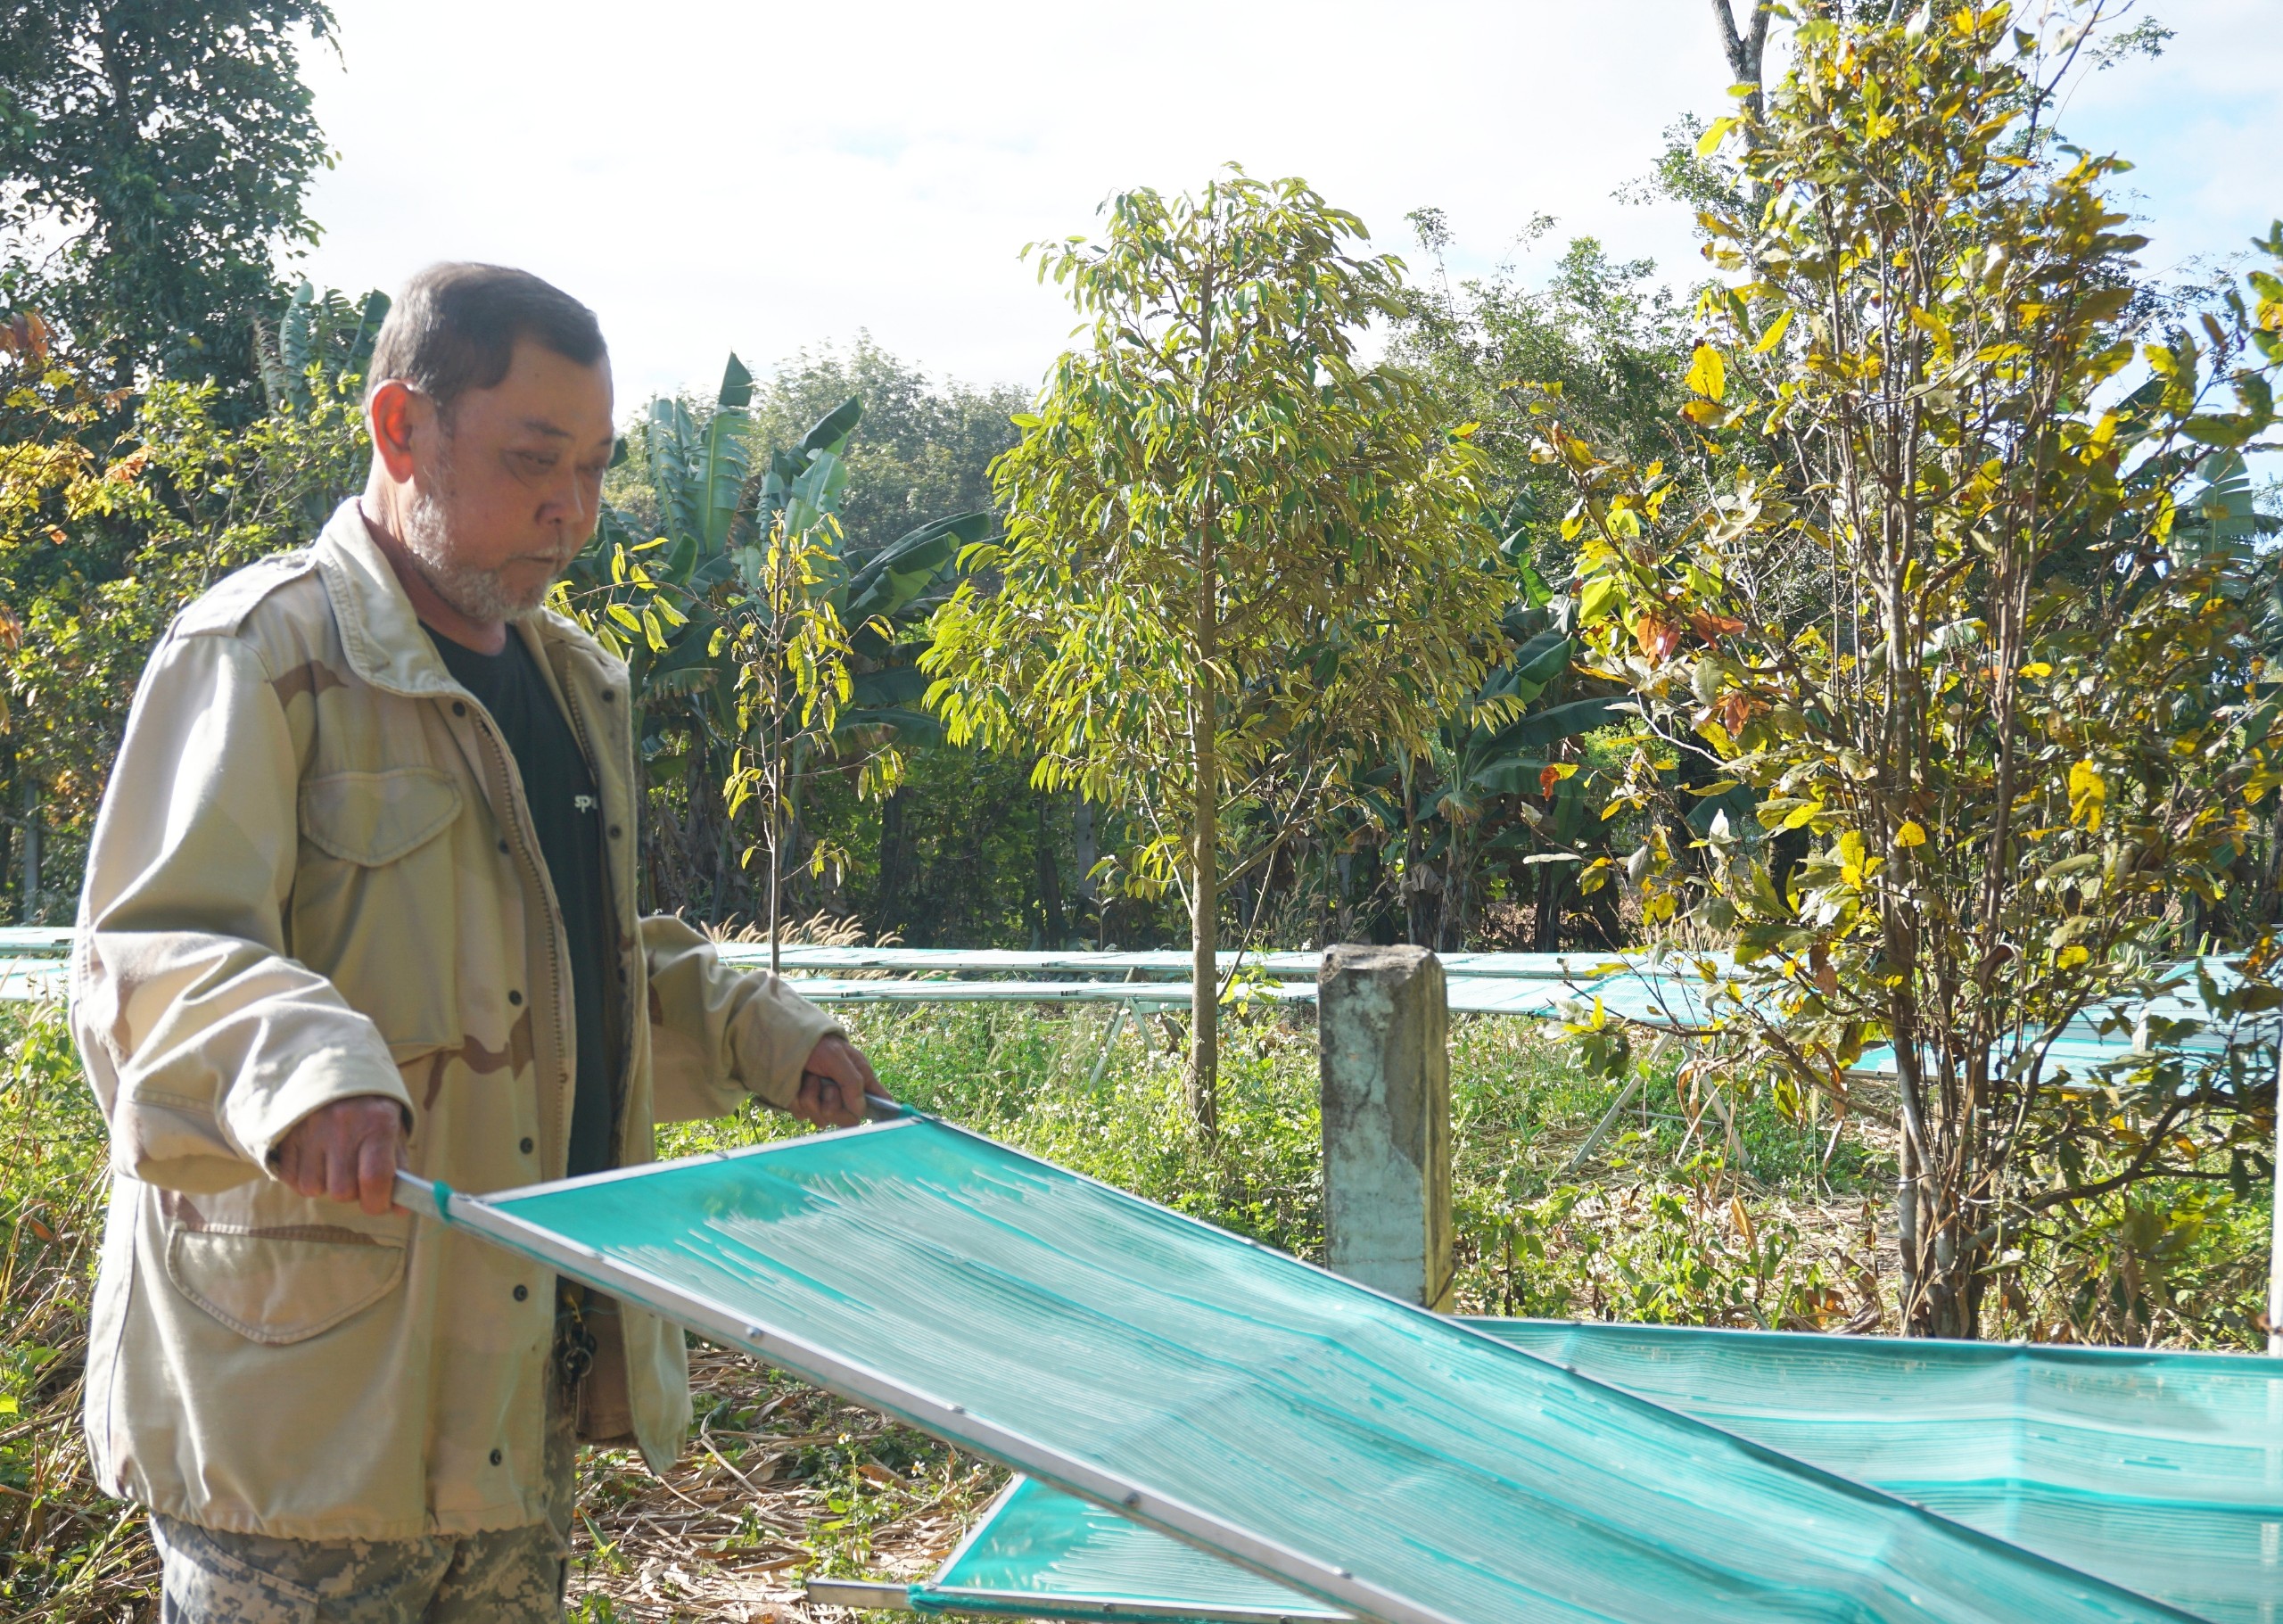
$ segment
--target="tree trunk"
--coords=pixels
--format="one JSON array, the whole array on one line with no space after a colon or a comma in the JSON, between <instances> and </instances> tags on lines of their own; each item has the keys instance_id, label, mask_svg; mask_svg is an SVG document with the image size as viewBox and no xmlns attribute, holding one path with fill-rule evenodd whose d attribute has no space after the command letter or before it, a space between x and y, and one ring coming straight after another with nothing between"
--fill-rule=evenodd
<instances>
[{"instance_id":1,"label":"tree trunk","mask_svg":"<svg viewBox=\"0 0 2283 1624\"><path fill-rule=\"evenodd\" d=\"M908 820L909 792L901 786L887 796L881 806L877 887L870 904L871 926L876 934L900 933L905 927L909 889L915 851Z\"/></svg>"},{"instance_id":2,"label":"tree trunk","mask_svg":"<svg viewBox=\"0 0 2283 1624\"><path fill-rule=\"evenodd\" d=\"M1198 1125L1209 1135L1217 1130L1217 914L1218 909L1216 705L1210 678L1200 670L1192 683L1191 745L1195 787L1191 859L1192 991L1191 1057L1188 1082L1188 1102Z\"/></svg>"},{"instance_id":3,"label":"tree trunk","mask_svg":"<svg viewBox=\"0 0 2283 1624\"><path fill-rule=\"evenodd\" d=\"M29 775L23 780L21 796L21 922L28 926L37 922L42 878L41 817L37 782Z\"/></svg>"},{"instance_id":4,"label":"tree trunk","mask_svg":"<svg viewBox=\"0 0 2283 1624\"><path fill-rule=\"evenodd\" d=\"M1076 890L1085 909L1093 912L1099 947L1106 939L1106 915L1092 871L1099 856L1096 814L1093 804L1081 794L1073 806L1073 832L1076 870Z\"/></svg>"},{"instance_id":5,"label":"tree trunk","mask_svg":"<svg viewBox=\"0 0 2283 1624\"><path fill-rule=\"evenodd\" d=\"M1045 949L1059 952L1068 944L1068 927L1062 898L1059 861L1054 848L1051 815L1055 799L1042 793L1034 797L1035 823L1034 846L1040 920Z\"/></svg>"}]
</instances>

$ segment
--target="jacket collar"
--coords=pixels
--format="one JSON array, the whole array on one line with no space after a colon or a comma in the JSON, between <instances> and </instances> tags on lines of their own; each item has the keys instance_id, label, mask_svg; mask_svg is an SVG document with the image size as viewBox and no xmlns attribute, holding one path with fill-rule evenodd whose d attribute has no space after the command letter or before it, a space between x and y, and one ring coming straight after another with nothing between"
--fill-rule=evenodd
<instances>
[{"instance_id":1,"label":"jacket collar","mask_svg":"<svg viewBox=\"0 0 2283 1624\"><path fill-rule=\"evenodd\" d=\"M371 536L355 496L339 505L317 538L313 552L331 602L345 655L358 677L376 688L410 697L465 694L441 658L389 562ZM590 642L581 630L550 610L544 610L515 626L546 668L545 650L551 645L564 641L583 649Z\"/></svg>"}]
</instances>

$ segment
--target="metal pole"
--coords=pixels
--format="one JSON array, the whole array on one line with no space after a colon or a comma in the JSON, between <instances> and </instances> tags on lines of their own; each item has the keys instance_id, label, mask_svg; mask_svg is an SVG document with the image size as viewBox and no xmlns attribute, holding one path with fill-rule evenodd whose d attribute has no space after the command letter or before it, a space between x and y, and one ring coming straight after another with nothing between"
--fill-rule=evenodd
<instances>
[{"instance_id":1,"label":"metal pole","mask_svg":"<svg viewBox=\"0 0 2283 1624\"><path fill-rule=\"evenodd\" d=\"M1129 1002L1121 1002L1117 1006L1102 1040L1099 1055L1089 1080L1089 1090L1098 1085L1109 1060L1115 1043L1132 1009ZM1144 1045L1146 1051L1147 1042L1145 1034Z\"/></svg>"}]
</instances>

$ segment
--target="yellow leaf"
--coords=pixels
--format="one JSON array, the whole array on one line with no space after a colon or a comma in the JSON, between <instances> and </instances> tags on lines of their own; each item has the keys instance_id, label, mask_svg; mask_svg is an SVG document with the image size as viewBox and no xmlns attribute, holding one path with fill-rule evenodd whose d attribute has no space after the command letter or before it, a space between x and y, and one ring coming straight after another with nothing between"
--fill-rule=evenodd
<instances>
[{"instance_id":1,"label":"yellow leaf","mask_svg":"<svg viewBox=\"0 0 2283 1624\"><path fill-rule=\"evenodd\" d=\"M1915 848L1924 844L1926 837L1923 827L1914 820L1905 821L1896 832L1896 841L1899 845L1908 848Z\"/></svg>"},{"instance_id":2,"label":"yellow leaf","mask_svg":"<svg viewBox=\"0 0 2283 1624\"><path fill-rule=\"evenodd\" d=\"M2072 944L2065 947L2056 955L2056 961L2058 968L2067 969L2089 961L2090 955L2089 950L2081 944Z\"/></svg>"},{"instance_id":3,"label":"yellow leaf","mask_svg":"<svg viewBox=\"0 0 2283 1624\"><path fill-rule=\"evenodd\" d=\"M1726 390L1726 364L1718 350L1709 344L1700 343L1695 348L1685 381L1693 392L1712 400L1723 400Z\"/></svg>"},{"instance_id":4,"label":"yellow leaf","mask_svg":"<svg viewBox=\"0 0 2283 1624\"><path fill-rule=\"evenodd\" d=\"M1783 820L1782 828L1786 830L1798 828L1806 825L1815 817L1824 812L1825 807L1820 801L1810 801L1806 804L1793 811Z\"/></svg>"},{"instance_id":5,"label":"yellow leaf","mask_svg":"<svg viewBox=\"0 0 2283 1624\"><path fill-rule=\"evenodd\" d=\"M2021 667L2020 674L2026 677L2040 679L2049 676L2052 672L2053 668L2049 663L2040 661Z\"/></svg>"},{"instance_id":6,"label":"yellow leaf","mask_svg":"<svg viewBox=\"0 0 2283 1624\"><path fill-rule=\"evenodd\" d=\"M2091 761L2081 761L2072 767L2068 780L2072 824L2083 821L2089 828L2096 832L2100 828L2106 792L2106 782Z\"/></svg>"},{"instance_id":7,"label":"yellow leaf","mask_svg":"<svg viewBox=\"0 0 2283 1624\"><path fill-rule=\"evenodd\" d=\"M1771 351L1781 340L1793 319L1793 311L1786 308L1770 325L1753 348L1753 354L1763 355Z\"/></svg>"}]
</instances>

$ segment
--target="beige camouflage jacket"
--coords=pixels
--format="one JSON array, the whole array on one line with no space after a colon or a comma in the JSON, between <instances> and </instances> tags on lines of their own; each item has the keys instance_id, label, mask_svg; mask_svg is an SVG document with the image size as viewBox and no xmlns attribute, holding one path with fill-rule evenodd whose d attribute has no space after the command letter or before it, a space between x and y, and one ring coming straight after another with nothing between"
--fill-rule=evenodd
<instances>
[{"instance_id":1,"label":"beige camouflage jacket","mask_svg":"<svg viewBox=\"0 0 2283 1624\"><path fill-rule=\"evenodd\" d=\"M573 1096L574 1032L565 942L512 756L478 704L449 677L352 502L342 505L312 548L265 560L224 580L177 618L144 672L90 852L71 980L74 1029L111 1129L113 1192L93 1315L85 1423L104 1487L179 1519L218 1529L300 1538L395 1538L525 1526L545 1517L544 1411L556 1296L551 1271L424 1220L300 1197L268 1170L289 1127L331 1101L381 1093L409 1110L412 1170L474 1193L562 1176ZM624 1055L617 1150L622 1164L651 1159L654 1121L726 1112L749 1091L782 1106L830 1018L767 976L731 973L684 923L654 917L619 933L613 1031ZM600 795L616 918L636 921L632 754L624 669L568 622L546 614L521 627L586 746ZM583 1408L662 1466L679 1451L689 1411L681 1331L629 1308L620 1350L603 1349Z\"/></svg>"}]
</instances>

